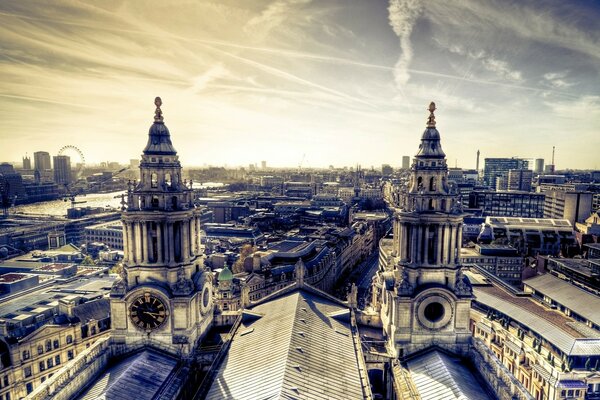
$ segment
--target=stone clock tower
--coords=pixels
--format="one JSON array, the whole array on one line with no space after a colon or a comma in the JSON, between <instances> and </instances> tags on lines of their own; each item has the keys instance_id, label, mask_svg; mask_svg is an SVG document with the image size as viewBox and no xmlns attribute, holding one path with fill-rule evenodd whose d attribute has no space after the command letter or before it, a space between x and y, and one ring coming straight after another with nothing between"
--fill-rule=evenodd
<instances>
[{"instance_id":1,"label":"stone clock tower","mask_svg":"<svg viewBox=\"0 0 600 400\"><path fill-rule=\"evenodd\" d=\"M161 348L169 352L184 356L194 350L198 340L209 329L213 316L212 289L212 274L203 268L200 241L200 212L194 207L191 182L182 181L181 166L175 149L172 144L169 131L163 121L160 98L155 98L156 109L154 123L150 128L148 142L143 152L140 167L140 181L129 185L125 210L122 215L124 247L124 266L121 278L116 281L111 292L111 314L114 342L133 347L146 345Z\"/></svg>"},{"instance_id":2,"label":"stone clock tower","mask_svg":"<svg viewBox=\"0 0 600 400\"><path fill-rule=\"evenodd\" d=\"M379 270L375 279L373 291L376 305L380 308L381 316L390 347L398 356L406 356L436 344L458 354L467 352L469 336L469 315L472 292L470 282L462 273L458 258L461 244L463 219L457 197L451 193L447 180L448 172L445 154L442 149L434 115L435 105L432 101L429 107L430 115L411 169L410 183L394 213L392 247L381 247L381 259Z\"/></svg>"}]
</instances>

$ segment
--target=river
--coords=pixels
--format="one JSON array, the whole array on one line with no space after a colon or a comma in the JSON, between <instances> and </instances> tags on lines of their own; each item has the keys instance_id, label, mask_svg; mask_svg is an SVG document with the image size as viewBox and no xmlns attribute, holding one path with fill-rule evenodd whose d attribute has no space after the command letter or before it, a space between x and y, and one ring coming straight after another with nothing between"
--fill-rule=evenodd
<instances>
[{"instance_id":1,"label":"river","mask_svg":"<svg viewBox=\"0 0 600 400\"><path fill-rule=\"evenodd\" d=\"M71 201L56 200L48 201L30 204L20 205L11 209L11 213L59 216L66 216L67 212L71 205ZM126 191L118 191L116 192L80 195L76 197L76 202L84 202L74 205L77 207L110 207L116 209L120 209L121 195ZM214 182L207 182L202 184L194 183L194 189L209 188L218 188L224 186L224 183Z\"/></svg>"}]
</instances>

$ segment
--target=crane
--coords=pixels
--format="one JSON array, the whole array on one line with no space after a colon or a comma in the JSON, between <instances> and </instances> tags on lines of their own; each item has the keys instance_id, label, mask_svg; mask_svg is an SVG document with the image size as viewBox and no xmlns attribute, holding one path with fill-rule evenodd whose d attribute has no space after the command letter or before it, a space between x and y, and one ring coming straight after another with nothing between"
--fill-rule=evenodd
<instances>
[{"instance_id":1,"label":"crane","mask_svg":"<svg viewBox=\"0 0 600 400\"><path fill-rule=\"evenodd\" d=\"M82 195L86 195L85 194L82 189L75 193L70 193L66 195L63 199L66 203L66 201L70 201L71 203L71 208L75 208L75 205L78 204L86 203L88 201L76 201L76 196ZM111 176L106 178L99 182L101 184L108 181L112 179L116 176L129 169L129 167L125 167L111 174Z\"/></svg>"}]
</instances>

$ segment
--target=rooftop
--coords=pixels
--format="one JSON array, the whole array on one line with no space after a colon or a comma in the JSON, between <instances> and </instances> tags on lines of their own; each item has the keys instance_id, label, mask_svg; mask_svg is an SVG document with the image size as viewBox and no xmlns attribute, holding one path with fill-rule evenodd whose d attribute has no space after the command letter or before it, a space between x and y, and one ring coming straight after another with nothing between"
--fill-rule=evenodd
<instances>
[{"instance_id":1,"label":"rooftop","mask_svg":"<svg viewBox=\"0 0 600 400\"><path fill-rule=\"evenodd\" d=\"M147 400L153 399L176 367L177 361L165 355L146 350L133 355L110 367L96 378L92 385L76 399L80 400L113 399L124 399Z\"/></svg>"},{"instance_id":2,"label":"rooftop","mask_svg":"<svg viewBox=\"0 0 600 400\"><path fill-rule=\"evenodd\" d=\"M545 274L527 280L523 282L526 287L528 286L544 295L568 308L600 327L600 297L594 295L550 274Z\"/></svg>"},{"instance_id":3,"label":"rooftop","mask_svg":"<svg viewBox=\"0 0 600 400\"><path fill-rule=\"evenodd\" d=\"M365 398L359 368L358 357L363 357L356 351L352 329L350 325L348 308L311 292L301 289L281 296L253 307L241 324L232 340L230 349L206 398L211 399L233 398L238 399L288 399L295 398L340 400Z\"/></svg>"},{"instance_id":4,"label":"rooftop","mask_svg":"<svg viewBox=\"0 0 600 400\"><path fill-rule=\"evenodd\" d=\"M476 297L475 301L500 312L530 329L555 346L566 355L592 355L600 353L600 339L588 339L571 325L574 320L557 311L546 308L529 297L517 297L495 286L475 286L473 290Z\"/></svg>"},{"instance_id":5,"label":"rooftop","mask_svg":"<svg viewBox=\"0 0 600 400\"><path fill-rule=\"evenodd\" d=\"M0 283L13 283L27 278L32 276L33 275L14 273L6 273L8 274L0 275Z\"/></svg>"},{"instance_id":6,"label":"rooftop","mask_svg":"<svg viewBox=\"0 0 600 400\"><path fill-rule=\"evenodd\" d=\"M421 400L451 400L455 399L466 400L470 399L477 400L492 400L482 389L482 383L477 380L473 374L460 359L453 357L439 351L434 350L419 356L407 362L411 377L419 393Z\"/></svg>"}]
</instances>

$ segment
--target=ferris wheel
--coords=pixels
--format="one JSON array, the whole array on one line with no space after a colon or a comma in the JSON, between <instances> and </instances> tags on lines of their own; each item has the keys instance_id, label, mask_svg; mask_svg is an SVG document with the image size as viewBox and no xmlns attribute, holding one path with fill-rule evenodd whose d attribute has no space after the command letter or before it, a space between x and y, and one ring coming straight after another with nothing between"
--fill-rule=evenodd
<instances>
[{"instance_id":1,"label":"ferris wheel","mask_svg":"<svg viewBox=\"0 0 600 400\"><path fill-rule=\"evenodd\" d=\"M76 177L80 177L80 176L85 168L85 158L83 153L80 149L75 146L71 145L66 145L59 150L58 155L62 155L69 156L71 160L71 168Z\"/></svg>"}]
</instances>

